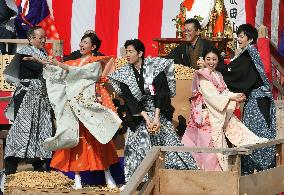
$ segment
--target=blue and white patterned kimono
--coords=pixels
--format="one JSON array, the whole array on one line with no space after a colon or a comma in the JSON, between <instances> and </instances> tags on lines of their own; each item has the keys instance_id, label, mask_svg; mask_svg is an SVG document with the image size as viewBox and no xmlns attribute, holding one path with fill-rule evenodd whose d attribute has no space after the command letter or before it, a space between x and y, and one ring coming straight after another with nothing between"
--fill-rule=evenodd
<instances>
[{"instance_id":1,"label":"blue and white patterned kimono","mask_svg":"<svg viewBox=\"0 0 284 195\"><path fill-rule=\"evenodd\" d=\"M243 115L243 123L254 133L258 136L269 139L274 139L276 136L276 109L268 80L264 71L264 67L257 49L252 45L248 45L239 56L233 59L227 67L219 67L219 71L221 72L228 87L232 91L246 94L247 99L245 103ZM268 147L253 151L252 155L244 156L242 159L242 174L249 174L254 172L254 170L259 171L265 170L275 166L275 147Z\"/></svg>"}]
</instances>

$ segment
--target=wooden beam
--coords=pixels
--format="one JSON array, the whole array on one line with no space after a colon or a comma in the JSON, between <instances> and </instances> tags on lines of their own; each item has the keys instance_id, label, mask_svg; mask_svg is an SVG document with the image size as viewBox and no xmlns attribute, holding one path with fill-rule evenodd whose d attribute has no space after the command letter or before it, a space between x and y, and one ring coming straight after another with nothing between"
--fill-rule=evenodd
<instances>
[{"instance_id":1,"label":"wooden beam","mask_svg":"<svg viewBox=\"0 0 284 195\"><path fill-rule=\"evenodd\" d=\"M282 95L284 95L284 89L280 83L274 80L273 79L272 84L273 86L277 88Z\"/></svg>"},{"instance_id":2,"label":"wooden beam","mask_svg":"<svg viewBox=\"0 0 284 195\"><path fill-rule=\"evenodd\" d=\"M276 147L276 166L278 167L283 165L284 163L284 158L283 160L284 156L284 144L277 144Z\"/></svg>"},{"instance_id":3,"label":"wooden beam","mask_svg":"<svg viewBox=\"0 0 284 195\"><path fill-rule=\"evenodd\" d=\"M103 191L85 188L79 190L67 189L28 189L14 188L12 189L5 189L5 195L24 195L22 194L31 195L48 195L46 194L55 195L81 195L79 194L92 195L96 194L103 195L116 195L120 193L113 192Z\"/></svg>"},{"instance_id":4,"label":"wooden beam","mask_svg":"<svg viewBox=\"0 0 284 195\"><path fill-rule=\"evenodd\" d=\"M151 167L152 167L154 163L158 158L160 154L160 148L158 147L152 147L152 149L148 152L146 156L143 160L141 164L139 165L134 173L130 179L130 180L126 185L124 189L121 193L121 195L129 195L134 193L135 191L136 193L136 189L139 185L145 176L148 172Z\"/></svg>"},{"instance_id":5,"label":"wooden beam","mask_svg":"<svg viewBox=\"0 0 284 195\"><path fill-rule=\"evenodd\" d=\"M6 138L8 134L9 130L1 130L0 133L0 139L6 139Z\"/></svg>"},{"instance_id":6,"label":"wooden beam","mask_svg":"<svg viewBox=\"0 0 284 195\"><path fill-rule=\"evenodd\" d=\"M27 44L30 42L26 39L0 39L0 43L8 43L23 44ZM51 43L62 44L63 42L63 40L52 40L48 39L47 41L46 39L46 43Z\"/></svg>"},{"instance_id":7,"label":"wooden beam","mask_svg":"<svg viewBox=\"0 0 284 195\"><path fill-rule=\"evenodd\" d=\"M284 143L284 139L274 139L263 143L255 144L245 145L241 147L243 147L252 151L253 150L261 148L263 148L276 145L279 144Z\"/></svg>"},{"instance_id":8,"label":"wooden beam","mask_svg":"<svg viewBox=\"0 0 284 195\"><path fill-rule=\"evenodd\" d=\"M0 170L3 170L4 168L4 150L3 139L0 139Z\"/></svg>"},{"instance_id":9,"label":"wooden beam","mask_svg":"<svg viewBox=\"0 0 284 195\"><path fill-rule=\"evenodd\" d=\"M6 102L10 101L12 97L10 96L6 96L8 97L0 97L0 102Z\"/></svg>"},{"instance_id":10,"label":"wooden beam","mask_svg":"<svg viewBox=\"0 0 284 195\"><path fill-rule=\"evenodd\" d=\"M214 195L238 195L238 178L239 180L238 174L234 172L220 171L202 171L182 170L164 169L160 169L160 195L168 195L166 194L174 195L180 195L184 194L195 195L207 194Z\"/></svg>"},{"instance_id":11,"label":"wooden beam","mask_svg":"<svg viewBox=\"0 0 284 195\"><path fill-rule=\"evenodd\" d=\"M239 175L237 176L241 176L241 156L239 155L229 155L228 158L228 165L229 171L234 172L237 174Z\"/></svg>"},{"instance_id":12,"label":"wooden beam","mask_svg":"<svg viewBox=\"0 0 284 195\"><path fill-rule=\"evenodd\" d=\"M139 192L138 195L147 195L151 194L155 185L155 178L148 180L146 183Z\"/></svg>"},{"instance_id":13,"label":"wooden beam","mask_svg":"<svg viewBox=\"0 0 284 195\"><path fill-rule=\"evenodd\" d=\"M161 146L161 151L164 152L172 151L175 152L192 152L209 153L220 153L228 155L243 154L250 154L248 149L244 148L244 147L226 148L207 148L197 147L191 148L193 147L175 146L163 146L162 148Z\"/></svg>"},{"instance_id":14,"label":"wooden beam","mask_svg":"<svg viewBox=\"0 0 284 195\"><path fill-rule=\"evenodd\" d=\"M284 168L283 166L281 167L273 168L271 169L240 177L240 184L239 182L240 189L240 193L238 194L244 195L242 194L253 195L258 194L262 195L273 194L277 194L281 192L284 192Z\"/></svg>"}]
</instances>

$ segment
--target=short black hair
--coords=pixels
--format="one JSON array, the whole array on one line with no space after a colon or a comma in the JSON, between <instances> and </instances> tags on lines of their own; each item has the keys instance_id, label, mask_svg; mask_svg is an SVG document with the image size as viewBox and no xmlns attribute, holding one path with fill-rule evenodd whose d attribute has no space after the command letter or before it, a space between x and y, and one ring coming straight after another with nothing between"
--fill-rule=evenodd
<instances>
[{"instance_id":1,"label":"short black hair","mask_svg":"<svg viewBox=\"0 0 284 195\"><path fill-rule=\"evenodd\" d=\"M100 49L101 43L102 42L95 33L87 33L86 35L85 33L81 39L81 41L86 38L90 38L92 45L93 47L95 44L96 48L94 50L94 52L96 52Z\"/></svg>"},{"instance_id":2,"label":"short black hair","mask_svg":"<svg viewBox=\"0 0 284 195\"><path fill-rule=\"evenodd\" d=\"M194 18L190 18L190 19L185 20L184 25L193 23L195 28L195 30L200 30L201 28L200 22L198 20Z\"/></svg>"},{"instance_id":3,"label":"short black hair","mask_svg":"<svg viewBox=\"0 0 284 195\"><path fill-rule=\"evenodd\" d=\"M132 45L137 52L139 53L141 51L143 52L142 57L142 59L144 59L145 53L145 47L143 43L138 39L130 39L132 40L127 40L124 45L125 49L126 48L130 45Z\"/></svg>"},{"instance_id":4,"label":"short black hair","mask_svg":"<svg viewBox=\"0 0 284 195\"><path fill-rule=\"evenodd\" d=\"M203 57L205 60L205 56L210 53L212 52L213 53L217 55L218 59L219 62L221 59L221 55L219 50L215 47L210 47L206 49L203 53Z\"/></svg>"},{"instance_id":5,"label":"short black hair","mask_svg":"<svg viewBox=\"0 0 284 195\"><path fill-rule=\"evenodd\" d=\"M239 26L237 31L237 35L238 35L243 32L248 38L250 40L252 40L252 44L255 44L257 40L258 36L258 32L257 29L250 24L243 24Z\"/></svg>"},{"instance_id":6,"label":"short black hair","mask_svg":"<svg viewBox=\"0 0 284 195\"><path fill-rule=\"evenodd\" d=\"M39 29L44 29L40 26L34 26L30 28L29 28L27 32L27 36L28 40L29 40L35 36L35 33L34 32Z\"/></svg>"}]
</instances>

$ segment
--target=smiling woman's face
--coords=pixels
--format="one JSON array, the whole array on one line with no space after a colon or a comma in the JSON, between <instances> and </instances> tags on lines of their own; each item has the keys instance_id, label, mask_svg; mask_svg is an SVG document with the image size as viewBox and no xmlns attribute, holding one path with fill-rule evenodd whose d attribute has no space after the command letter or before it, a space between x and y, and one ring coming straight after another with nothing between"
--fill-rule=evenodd
<instances>
[{"instance_id":1,"label":"smiling woman's face","mask_svg":"<svg viewBox=\"0 0 284 195\"><path fill-rule=\"evenodd\" d=\"M217 66L219 61L218 57L215 53L211 52L210 51L207 55L206 53L205 60L206 68L211 69L209 70L214 71L216 67Z\"/></svg>"}]
</instances>

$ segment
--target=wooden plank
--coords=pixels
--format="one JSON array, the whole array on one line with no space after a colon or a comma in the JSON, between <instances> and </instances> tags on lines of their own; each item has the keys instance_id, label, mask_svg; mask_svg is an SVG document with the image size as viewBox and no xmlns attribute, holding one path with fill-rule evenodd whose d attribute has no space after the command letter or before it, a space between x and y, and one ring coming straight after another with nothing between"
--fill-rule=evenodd
<instances>
[{"instance_id":1,"label":"wooden plank","mask_svg":"<svg viewBox=\"0 0 284 195\"><path fill-rule=\"evenodd\" d=\"M170 151L179 152L194 152L211 153L222 153L227 155L244 154L250 154L249 150L243 147L227 148L212 148L194 147L193 147L175 146L163 146L162 148L161 146L161 151L164 152Z\"/></svg>"},{"instance_id":2,"label":"wooden plank","mask_svg":"<svg viewBox=\"0 0 284 195\"><path fill-rule=\"evenodd\" d=\"M266 142L257 144L253 144L241 146L244 148L246 148L252 151L253 150L266 147L273 146L279 144L284 143L284 139L273 139L275 140L270 140Z\"/></svg>"},{"instance_id":3,"label":"wooden plank","mask_svg":"<svg viewBox=\"0 0 284 195\"><path fill-rule=\"evenodd\" d=\"M139 191L138 195L147 195L151 194L155 185L155 178L148 180L141 190Z\"/></svg>"},{"instance_id":4,"label":"wooden plank","mask_svg":"<svg viewBox=\"0 0 284 195\"><path fill-rule=\"evenodd\" d=\"M238 174L234 172L204 171L177 170L166 169L162 169L158 172L160 172L160 194L163 195L169 195L167 194L173 195L192 194L197 195L201 194L220 195L238 195Z\"/></svg>"},{"instance_id":5,"label":"wooden plank","mask_svg":"<svg viewBox=\"0 0 284 195\"><path fill-rule=\"evenodd\" d=\"M8 134L9 130L1 130L0 133L0 139L6 139L6 138Z\"/></svg>"},{"instance_id":6,"label":"wooden plank","mask_svg":"<svg viewBox=\"0 0 284 195\"><path fill-rule=\"evenodd\" d=\"M192 93L191 86L192 80L177 80L176 83L176 93L177 95L172 98L172 105L175 109L174 113L173 114L173 124L174 124L176 128L179 124L180 123L186 126L188 121L188 117L191 110L191 104L190 106L189 96L190 98Z\"/></svg>"},{"instance_id":7,"label":"wooden plank","mask_svg":"<svg viewBox=\"0 0 284 195\"><path fill-rule=\"evenodd\" d=\"M12 97L10 96L6 96L8 97L0 97L0 102L6 102L10 101Z\"/></svg>"},{"instance_id":8,"label":"wooden plank","mask_svg":"<svg viewBox=\"0 0 284 195\"><path fill-rule=\"evenodd\" d=\"M228 157L229 171L235 172L238 173L238 176L242 175L241 174L241 156L239 155L229 155Z\"/></svg>"},{"instance_id":9,"label":"wooden plank","mask_svg":"<svg viewBox=\"0 0 284 195\"><path fill-rule=\"evenodd\" d=\"M258 172L254 174L243 176L240 177L240 183L239 181L240 187L240 194L253 195L257 194L260 195L274 195L280 192L284 192L284 167L282 166L283 167L279 167L260 172Z\"/></svg>"},{"instance_id":10,"label":"wooden plank","mask_svg":"<svg viewBox=\"0 0 284 195\"><path fill-rule=\"evenodd\" d=\"M126 185L124 189L121 193L121 195L129 195L134 193L144 177L148 172L153 165L156 160L159 157L160 153L160 148L158 147L151 147L153 148L149 151L144 159L132 176L130 179L130 180Z\"/></svg>"},{"instance_id":11,"label":"wooden plank","mask_svg":"<svg viewBox=\"0 0 284 195\"><path fill-rule=\"evenodd\" d=\"M284 68L282 66L274 56L271 56L271 61L272 63L275 67L281 74L282 75L284 75Z\"/></svg>"},{"instance_id":12,"label":"wooden plank","mask_svg":"<svg viewBox=\"0 0 284 195\"><path fill-rule=\"evenodd\" d=\"M5 191L5 195L24 195L22 194L29 195L45 195L49 194L56 195L78 195L82 194L91 195L116 195L120 193L118 193L105 191L101 191L89 189L88 188L79 190L67 189L59 190L61 189L19 189L15 188L17 189L13 189L7 190Z\"/></svg>"},{"instance_id":13,"label":"wooden plank","mask_svg":"<svg viewBox=\"0 0 284 195\"><path fill-rule=\"evenodd\" d=\"M278 81L274 80L272 80L272 83L274 87L276 87L281 94L284 95L284 87L282 87L282 86Z\"/></svg>"},{"instance_id":14,"label":"wooden plank","mask_svg":"<svg viewBox=\"0 0 284 195\"><path fill-rule=\"evenodd\" d=\"M282 100L275 100L276 112L276 125L277 129L276 136L278 139L283 138L284 138L284 101Z\"/></svg>"},{"instance_id":15,"label":"wooden plank","mask_svg":"<svg viewBox=\"0 0 284 195\"><path fill-rule=\"evenodd\" d=\"M27 44L30 42L26 39L0 39L0 43L10 43L23 44ZM61 40L52 40L48 39L47 41L46 39L46 43L54 43L52 44L57 43L58 45L58 43L62 44L64 42Z\"/></svg>"},{"instance_id":16,"label":"wooden plank","mask_svg":"<svg viewBox=\"0 0 284 195\"><path fill-rule=\"evenodd\" d=\"M160 187L159 182L160 184L159 170L165 168L165 152L160 152L160 155L158 159L156 160L154 168L154 176L155 184L153 192L153 195L159 195L160 193Z\"/></svg>"},{"instance_id":17,"label":"wooden plank","mask_svg":"<svg viewBox=\"0 0 284 195\"><path fill-rule=\"evenodd\" d=\"M63 40L52 40L48 39L47 41L46 39L46 43L51 43L52 45L53 55L58 56L64 55L63 54ZM23 44L27 44L30 42L26 39L0 39L0 43L8 43Z\"/></svg>"},{"instance_id":18,"label":"wooden plank","mask_svg":"<svg viewBox=\"0 0 284 195\"><path fill-rule=\"evenodd\" d=\"M278 167L284 164L284 144L277 144L276 147L276 166L278 166Z\"/></svg>"},{"instance_id":19,"label":"wooden plank","mask_svg":"<svg viewBox=\"0 0 284 195\"><path fill-rule=\"evenodd\" d=\"M0 169L1 171L4 167L4 152L3 139L0 139Z\"/></svg>"}]
</instances>

